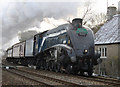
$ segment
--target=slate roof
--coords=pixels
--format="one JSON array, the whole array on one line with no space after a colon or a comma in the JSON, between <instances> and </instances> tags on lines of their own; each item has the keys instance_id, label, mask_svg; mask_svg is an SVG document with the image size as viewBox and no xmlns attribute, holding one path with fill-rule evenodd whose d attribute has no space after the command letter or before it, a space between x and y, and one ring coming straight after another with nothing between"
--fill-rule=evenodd
<instances>
[{"instance_id":1,"label":"slate roof","mask_svg":"<svg viewBox=\"0 0 120 87\"><path fill-rule=\"evenodd\" d=\"M104 44L119 43L120 41L120 13L119 15L117 14L118 15L114 15L112 19L104 24L98 31L95 35L95 44Z\"/></svg>"}]
</instances>

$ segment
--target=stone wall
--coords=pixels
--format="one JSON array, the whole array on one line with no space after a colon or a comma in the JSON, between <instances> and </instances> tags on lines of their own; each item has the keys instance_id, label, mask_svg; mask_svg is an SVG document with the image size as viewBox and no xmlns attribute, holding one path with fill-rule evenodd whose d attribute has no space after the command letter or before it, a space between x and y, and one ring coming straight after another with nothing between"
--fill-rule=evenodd
<instances>
[{"instance_id":1,"label":"stone wall","mask_svg":"<svg viewBox=\"0 0 120 87\"><path fill-rule=\"evenodd\" d=\"M120 44L111 44L109 45L96 45L95 48L97 51L99 47L103 47L103 46L107 48L107 58L100 58L102 59L102 63L99 65L95 66L95 71L94 72L98 74L111 76L112 77L120 77L120 52L119 54L120 50L119 52Z\"/></svg>"}]
</instances>

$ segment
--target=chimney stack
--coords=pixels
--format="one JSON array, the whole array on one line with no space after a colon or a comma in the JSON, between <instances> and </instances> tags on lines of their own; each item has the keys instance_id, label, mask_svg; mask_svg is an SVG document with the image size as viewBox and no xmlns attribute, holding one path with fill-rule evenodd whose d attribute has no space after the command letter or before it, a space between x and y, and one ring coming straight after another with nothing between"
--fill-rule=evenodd
<instances>
[{"instance_id":1,"label":"chimney stack","mask_svg":"<svg viewBox=\"0 0 120 87\"><path fill-rule=\"evenodd\" d=\"M79 18L76 18L72 20L72 23L74 27L79 28L77 27L82 27L82 23L83 19Z\"/></svg>"},{"instance_id":2,"label":"chimney stack","mask_svg":"<svg viewBox=\"0 0 120 87\"><path fill-rule=\"evenodd\" d=\"M118 14L120 14L120 0L118 3Z\"/></svg>"},{"instance_id":3,"label":"chimney stack","mask_svg":"<svg viewBox=\"0 0 120 87\"><path fill-rule=\"evenodd\" d=\"M107 8L107 19L108 21L112 19L113 18L113 14L114 16L117 12L117 8L114 6L110 6L108 7Z\"/></svg>"}]
</instances>

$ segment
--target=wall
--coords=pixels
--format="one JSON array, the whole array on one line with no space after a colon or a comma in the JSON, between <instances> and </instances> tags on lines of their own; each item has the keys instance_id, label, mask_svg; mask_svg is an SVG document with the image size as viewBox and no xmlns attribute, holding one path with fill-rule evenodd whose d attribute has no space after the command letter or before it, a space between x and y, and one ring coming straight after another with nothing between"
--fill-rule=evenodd
<instances>
[{"instance_id":1,"label":"wall","mask_svg":"<svg viewBox=\"0 0 120 87\"><path fill-rule=\"evenodd\" d=\"M102 63L101 64L96 66L95 69L95 71L94 72L98 74L107 75L113 77L120 77L120 63L119 65L120 61L120 54L117 52L119 52L120 44L112 44L108 45L96 45L95 48L97 51L98 49L98 47L102 47L105 46L107 49L107 58L102 58Z\"/></svg>"}]
</instances>

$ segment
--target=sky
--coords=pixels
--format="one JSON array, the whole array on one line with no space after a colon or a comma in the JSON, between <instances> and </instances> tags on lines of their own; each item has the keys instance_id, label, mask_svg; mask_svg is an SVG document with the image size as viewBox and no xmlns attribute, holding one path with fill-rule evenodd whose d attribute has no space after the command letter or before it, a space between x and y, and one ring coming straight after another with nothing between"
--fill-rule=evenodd
<instances>
[{"instance_id":1,"label":"sky","mask_svg":"<svg viewBox=\"0 0 120 87\"><path fill-rule=\"evenodd\" d=\"M106 10L108 9L106 8L107 6L107 1L108 1L108 6L112 6L113 5L117 7L118 9L118 3L120 0L118 0L94 0L92 1L96 3L94 7L95 7L95 11L98 12L108 12Z\"/></svg>"},{"instance_id":2,"label":"sky","mask_svg":"<svg viewBox=\"0 0 120 87\"><path fill-rule=\"evenodd\" d=\"M96 11L99 12L106 12L106 9L107 3L108 1L108 6L111 6L113 4L117 7L118 7L118 3L120 0L84 0L85 1L90 1L96 4L94 6ZM17 0L17 2L49 2L47 1L52 2L83 2L83 0L27 0L26 1L22 0ZM0 7L4 7L3 8L8 6L9 3L7 2L16 2L16 0L0 0Z\"/></svg>"},{"instance_id":3,"label":"sky","mask_svg":"<svg viewBox=\"0 0 120 87\"><path fill-rule=\"evenodd\" d=\"M66 18L72 15L75 17L76 15L77 17L77 8L82 7L80 6L84 7L84 5L83 4L88 1L92 3L92 10L96 13L106 13L107 11L107 1L108 1L108 6L112 6L110 5L114 4L114 6L118 7L118 1L120 1L120 0L54 0L49 0L49 3L48 0L17 0L17 3L16 0L0 0L0 32L1 34L0 38L0 42L6 43L7 41L8 43L11 38L18 34L17 33L17 32L33 27L37 27L38 23L40 23L44 17L52 17L56 19L58 19L62 18L66 20L67 20ZM1 43L0 45L0 49L2 47Z\"/></svg>"}]
</instances>

